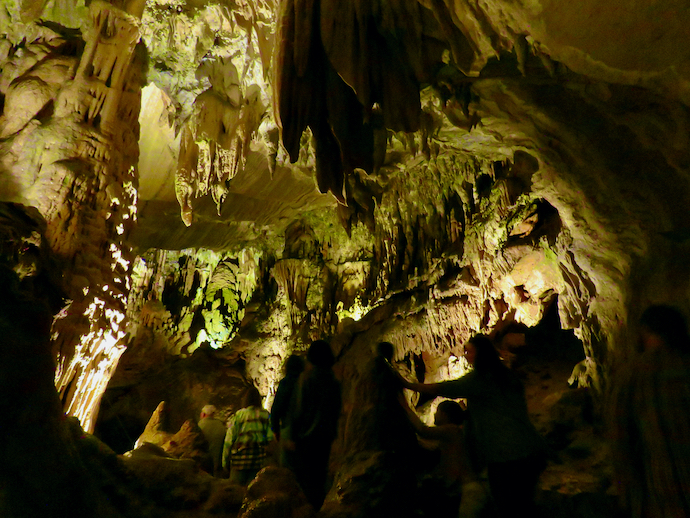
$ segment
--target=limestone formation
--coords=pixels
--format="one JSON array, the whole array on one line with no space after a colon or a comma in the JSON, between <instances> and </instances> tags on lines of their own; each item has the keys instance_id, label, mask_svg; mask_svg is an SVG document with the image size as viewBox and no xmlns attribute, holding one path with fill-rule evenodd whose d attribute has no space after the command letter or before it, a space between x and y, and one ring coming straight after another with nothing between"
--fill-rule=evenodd
<instances>
[{"instance_id":1,"label":"limestone formation","mask_svg":"<svg viewBox=\"0 0 690 518\"><path fill-rule=\"evenodd\" d=\"M165 401L162 401L153 413L143 432L135 444L135 447L143 446L144 443L149 443L154 445L161 446L169 440L172 434L165 429L169 427L166 423Z\"/></svg>"},{"instance_id":2,"label":"limestone formation","mask_svg":"<svg viewBox=\"0 0 690 518\"><path fill-rule=\"evenodd\" d=\"M45 26L25 51L17 45L3 75L4 108L1 123L4 140L3 166L8 184L14 186L7 199L36 207L47 222L46 237L52 249L69 268L65 271L69 307L55 320L54 329L57 339L54 346L58 359L57 386L67 411L80 417L86 429L92 429L102 393L125 347L117 342L125 335L124 312L129 285L130 246L125 241L136 220L136 212L138 116L141 82L140 65L135 58L135 48L139 39L139 26L136 17L110 4L94 1L90 7L90 24L82 39L68 31L61 35Z\"/></svg>"},{"instance_id":3,"label":"limestone formation","mask_svg":"<svg viewBox=\"0 0 690 518\"><path fill-rule=\"evenodd\" d=\"M649 303L666 302L688 309L690 290L688 211L690 196L690 59L688 10L673 0L633 6L589 0L568 3L494 0L122 0L12 1L0 5L0 251L12 288L44 302L53 318L49 347L46 329L34 344L19 312L34 313L21 301L2 315L6 328L17 315L16 347L41 348L36 366L22 352L7 357L27 372L11 374L49 388L41 401L57 421L60 408L105 438L127 432L117 446L134 443L160 400L168 401L173 433L211 399L225 417L234 411L248 383L257 386L269 406L286 356L304 352L313 338L332 342L346 401L331 467L344 467L329 501L328 516L367 511L357 477L374 480L385 502L390 473L375 451L350 459L347 445L366 445L367 419L353 410L374 343L384 339L396 344L395 365L411 377L437 382L465 373L462 344L477 331L494 336L506 361L523 375L534 417L568 462L545 477L545 506L609 510L606 492L613 481L596 424L616 362L636 354L632 340L638 315ZM238 513L238 493L200 476L185 461L153 459L139 465L143 478L166 462L180 498L162 496L163 479L153 480L144 494L122 485L138 510L187 504L201 513ZM73 449L78 432L51 421L50 463L66 455L69 472L88 480L80 464L93 449ZM104 507L100 495L112 496L105 482L90 486L84 505L126 514L133 509ZM62 489L65 480L31 474ZM17 404L33 402L33 394L17 394ZM573 390L588 396L574 402L564 395ZM591 404L591 421L576 412ZM27 451L28 445L15 437L17 451ZM288 504L276 496L274 510ZM114 461L99 453L96 463ZM433 402L418 409L428 415Z\"/></svg>"}]
</instances>

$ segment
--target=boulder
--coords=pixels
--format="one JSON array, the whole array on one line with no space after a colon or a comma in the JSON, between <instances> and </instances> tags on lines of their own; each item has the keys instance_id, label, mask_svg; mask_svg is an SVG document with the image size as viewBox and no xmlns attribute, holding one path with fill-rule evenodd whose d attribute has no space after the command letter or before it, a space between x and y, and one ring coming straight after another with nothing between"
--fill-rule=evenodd
<instances>
[{"instance_id":1,"label":"boulder","mask_svg":"<svg viewBox=\"0 0 690 518\"><path fill-rule=\"evenodd\" d=\"M312 518L316 515L313 508L309 503L290 469L274 466L270 466L262 469L247 490L247 495L242 507L240 518Z\"/></svg>"}]
</instances>

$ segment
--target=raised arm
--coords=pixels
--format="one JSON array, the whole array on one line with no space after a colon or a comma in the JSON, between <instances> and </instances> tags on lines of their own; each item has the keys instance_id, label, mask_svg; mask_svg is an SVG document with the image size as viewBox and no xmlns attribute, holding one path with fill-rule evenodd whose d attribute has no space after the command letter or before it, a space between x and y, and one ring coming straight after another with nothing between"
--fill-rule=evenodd
<instances>
[{"instance_id":1,"label":"raised arm","mask_svg":"<svg viewBox=\"0 0 690 518\"><path fill-rule=\"evenodd\" d=\"M441 439L445 434L441 427L430 427L423 423L415 411L411 409L402 393L398 397L399 402L407 414L408 418L416 432L418 434L422 437L428 439Z\"/></svg>"},{"instance_id":2,"label":"raised arm","mask_svg":"<svg viewBox=\"0 0 690 518\"><path fill-rule=\"evenodd\" d=\"M440 384L436 383L428 384L411 382L406 379L386 360L386 364L403 387L418 392L433 396L437 396L441 395L440 390Z\"/></svg>"},{"instance_id":3,"label":"raised arm","mask_svg":"<svg viewBox=\"0 0 690 518\"><path fill-rule=\"evenodd\" d=\"M386 360L388 367L403 387L415 391L435 397L442 396L455 399L462 398L470 398L479 395L482 391L482 383L476 376L476 371L472 371L457 379L436 383L414 383L407 380Z\"/></svg>"}]
</instances>

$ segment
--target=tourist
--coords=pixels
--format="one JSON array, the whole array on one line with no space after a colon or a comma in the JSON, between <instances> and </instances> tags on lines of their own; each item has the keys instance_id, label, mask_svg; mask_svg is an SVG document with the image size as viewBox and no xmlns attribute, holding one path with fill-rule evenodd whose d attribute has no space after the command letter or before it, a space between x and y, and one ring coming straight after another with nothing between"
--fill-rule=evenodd
<instances>
[{"instance_id":1,"label":"tourist","mask_svg":"<svg viewBox=\"0 0 690 518\"><path fill-rule=\"evenodd\" d=\"M222 460L223 468L230 470L230 480L246 486L266 463L268 445L274 438L271 430L269 413L263 408L260 393L255 387L250 387L245 395L243 403L244 407L236 412L228 422L228 429L225 437Z\"/></svg>"},{"instance_id":2,"label":"tourist","mask_svg":"<svg viewBox=\"0 0 690 518\"><path fill-rule=\"evenodd\" d=\"M486 335L477 334L465 345L465 356L468 362L475 369L458 379L434 384L412 383L399 376L406 388L433 396L467 399L472 437L475 442L482 460L487 467L491 495L500 517L535 517L534 494L539 477L546 464L546 446L529 419L523 387L516 375L503 364L491 341Z\"/></svg>"},{"instance_id":3,"label":"tourist","mask_svg":"<svg viewBox=\"0 0 690 518\"><path fill-rule=\"evenodd\" d=\"M394 346L389 342L379 342L377 346L377 354L373 361L371 369L371 377L374 385L370 388L372 393L371 397L375 404L372 427L376 440L376 449L389 452L403 456L407 462L419 463L420 455L415 431L404 410L399 403L399 397L402 393L402 389L396 375L388 367L394 355Z\"/></svg>"},{"instance_id":4,"label":"tourist","mask_svg":"<svg viewBox=\"0 0 690 518\"><path fill-rule=\"evenodd\" d=\"M289 425L281 430L281 435L287 448L294 454L290 467L293 471L309 502L318 510L325 499L329 460L331 445L336 435L341 406L341 388L333 373L332 369L335 359L329 344L322 340L315 340L308 349L306 366L292 395L288 417Z\"/></svg>"},{"instance_id":5,"label":"tourist","mask_svg":"<svg viewBox=\"0 0 690 518\"><path fill-rule=\"evenodd\" d=\"M303 358L295 354L291 354L287 359L285 363L285 375L278 385L275 395L271 410L271 428L275 436L279 443L279 464L284 467L289 467L288 453L285 449L281 437L281 428L288 427L288 414L291 397L294 389L299 379L300 374L304 371L305 365Z\"/></svg>"},{"instance_id":6,"label":"tourist","mask_svg":"<svg viewBox=\"0 0 690 518\"><path fill-rule=\"evenodd\" d=\"M618 488L625 514L632 518L665 518L690 516L690 342L685 317L676 309L670 306L656 305L648 308L642 315L640 322L639 344L640 354L628 365L614 376L613 405L612 412Z\"/></svg>"},{"instance_id":7,"label":"tourist","mask_svg":"<svg viewBox=\"0 0 690 518\"><path fill-rule=\"evenodd\" d=\"M216 418L217 408L212 405L205 405L202 409L200 415L200 420L198 424L208 444L210 453L213 463L213 476L219 476L222 471L222 455L223 445L227 429L224 423Z\"/></svg>"},{"instance_id":8,"label":"tourist","mask_svg":"<svg viewBox=\"0 0 690 518\"><path fill-rule=\"evenodd\" d=\"M439 460L432 473L432 495L425 494L425 498L431 496L431 506L435 515L442 516L457 516L461 518L478 518L488 499L487 492L479 480L471 465L465 440L463 426L466 420L466 413L457 401L445 400L438 405L434 416L435 426L427 426L409 406L403 395L400 395L400 404L407 414L410 421L421 438L434 441L439 455ZM460 504L458 511L458 499Z\"/></svg>"}]
</instances>

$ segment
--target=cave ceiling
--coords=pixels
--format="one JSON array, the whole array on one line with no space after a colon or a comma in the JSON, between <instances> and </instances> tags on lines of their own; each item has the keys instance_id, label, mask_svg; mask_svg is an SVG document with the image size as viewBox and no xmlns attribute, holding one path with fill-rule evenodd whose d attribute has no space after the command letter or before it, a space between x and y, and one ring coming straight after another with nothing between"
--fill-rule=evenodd
<instances>
[{"instance_id":1,"label":"cave ceiling","mask_svg":"<svg viewBox=\"0 0 690 518\"><path fill-rule=\"evenodd\" d=\"M508 321L534 327L557 295L561 326L577 331L592 367L624 336L629 313L652 301L687 302L690 187L690 45L690 14L684 1L636 2L504 0L347 1L343 0L120 0L116 1L12 0L0 5L0 163L2 200L35 208L46 221L42 233L66 266L66 296L72 307L57 319L58 385L62 397L91 409L125 349L144 340L132 329L109 333L127 319L162 337L173 354L192 354L202 336L241 352L248 363L248 374L266 393L286 352L277 343L336 333L339 355L355 344L366 327L418 354L433 352L444 361L473 332L490 330ZM97 364L105 381L82 397L71 379L82 379ZM371 309L362 320L334 316L357 305ZM96 336L88 347L74 336ZM260 298L273 301L273 308L258 308ZM92 367L69 359L90 356Z\"/></svg>"},{"instance_id":2,"label":"cave ceiling","mask_svg":"<svg viewBox=\"0 0 690 518\"><path fill-rule=\"evenodd\" d=\"M569 153L585 155L599 140L586 120L604 118L614 126L635 124L634 113L657 101L652 93L688 104L689 50L685 50L687 10L681 3L666 2L633 9L606 7L595 1L566 6L556 2L490 2L440 1L358 4L354 2L263 2L147 2L142 18L142 37L148 53L147 85L142 98L139 174L140 220L132 239L143 248L226 247L270 233L281 233L288 222L306 210L337 209L335 199L348 197L340 177L359 167L371 175L381 167L393 174L420 159L447 155L505 162L519 148L546 162L560 140L580 140ZM179 170L196 168L199 177L215 173L221 181L213 185L197 180L188 196L194 223L186 230L177 216L183 184ZM329 155L329 138L320 137L322 123L333 127L342 146ZM320 106L314 83L323 86L336 106ZM653 121L641 121L640 138L654 138ZM663 124L683 124L682 107ZM321 196L312 189L316 169L319 189L334 196ZM347 120L364 107L366 121ZM190 153L189 132L202 146ZM391 84L384 83L377 75L391 77ZM355 39L368 30L375 35ZM677 135L674 148L684 147ZM281 147L277 126L283 126ZM555 173L568 175L565 167ZM273 43L278 36L284 45Z\"/></svg>"},{"instance_id":3,"label":"cave ceiling","mask_svg":"<svg viewBox=\"0 0 690 518\"><path fill-rule=\"evenodd\" d=\"M193 1L144 0L112 4L141 16L140 28L146 63L140 115L139 160L139 223L131 238L139 249L206 247L220 250L270 234L280 234L291 220L308 210L337 210L337 204L360 207L342 179L360 168L378 183L422 160L431 163L439 156L457 156L502 162L509 161L516 150L525 150L547 166L560 144L572 154L597 153L597 128L586 127L587 119L604 120L617 127L626 126L650 147L665 147L662 152L682 168L676 157L684 147L681 128L690 95L690 52L683 43L688 36L687 9L682 2L656 2L625 9L595 1L566 5L556 2L480 2L455 0L359 4L355 2ZM56 23L76 29L84 26L89 2L27 1L7 2L2 13L2 54L7 61L17 43L40 36L36 22ZM634 120L643 110L665 104L657 120ZM328 144L335 133L339 152L329 155ZM673 142L660 142L663 129L675 133ZM320 190L332 194L326 197L312 189L315 175ZM331 93L325 100L314 84ZM325 139L323 123L334 130Z\"/></svg>"}]
</instances>

